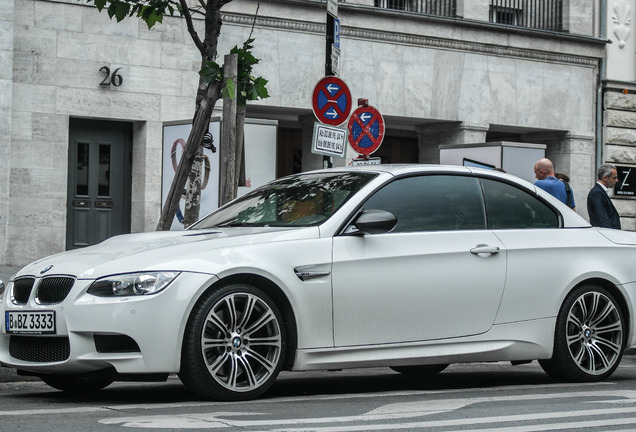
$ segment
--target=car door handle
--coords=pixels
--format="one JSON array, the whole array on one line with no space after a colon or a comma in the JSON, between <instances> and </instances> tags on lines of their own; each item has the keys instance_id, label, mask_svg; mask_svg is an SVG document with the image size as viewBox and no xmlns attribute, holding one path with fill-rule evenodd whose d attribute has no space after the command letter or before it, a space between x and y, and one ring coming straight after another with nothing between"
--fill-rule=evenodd
<instances>
[{"instance_id":1,"label":"car door handle","mask_svg":"<svg viewBox=\"0 0 636 432\"><path fill-rule=\"evenodd\" d=\"M500 248L496 246L492 246L483 244L480 244L469 250L471 253L482 257L486 257L489 256L494 255L500 252Z\"/></svg>"}]
</instances>

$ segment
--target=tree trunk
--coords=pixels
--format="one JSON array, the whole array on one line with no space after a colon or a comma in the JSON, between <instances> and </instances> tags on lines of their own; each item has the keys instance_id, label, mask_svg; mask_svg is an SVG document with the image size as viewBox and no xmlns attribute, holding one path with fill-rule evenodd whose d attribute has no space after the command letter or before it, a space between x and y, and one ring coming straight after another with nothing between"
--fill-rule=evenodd
<instances>
[{"instance_id":1,"label":"tree trunk","mask_svg":"<svg viewBox=\"0 0 636 432\"><path fill-rule=\"evenodd\" d=\"M157 230L169 230L175 215L188 178L192 165L201 145L203 135L207 132L213 109L219 97L222 83L218 82L212 82L206 87L203 99L197 107L193 121L192 128L174 178L157 226Z\"/></svg>"},{"instance_id":2,"label":"tree trunk","mask_svg":"<svg viewBox=\"0 0 636 432\"><path fill-rule=\"evenodd\" d=\"M199 219L201 200L201 193L203 166L203 148L201 145L196 152L193 164L189 174L188 180L186 186L184 213L183 225L186 228L195 223Z\"/></svg>"},{"instance_id":3,"label":"tree trunk","mask_svg":"<svg viewBox=\"0 0 636 432\"><path fill-rule=\"evenodd\" d=\"M236 173L234 185L237 192L239 186L245 186L245 172L244 135L244 129L246 113L246 105L237 107L236 134Z\"/></svg>"},{"instance_id":4,"label":"tree trunk","mask_svg":"<svg viewBox=\"0 0 636 432\"><path fill-rule=\"evenodd\" d=\"M221 183L220 204L221 206L236 198L236 191L235 180L238 174L236 168L236 147L237 95L233 99L224 98L223 103L223 118L222 137L220 145L221 149ZM225 56L224 63L224 77L226 81L232 79L236 85L237 80L238 58L237 54L230 54Z\"/></svg>"},{"instance_id":5,"label":"tree trunk","mask_svg":"<svg viewBox=\"0 0 636 432\"><path fill-rule=\"evenodd\" d=\"M177 210L193 164L200 148L203 136L208 129L213 109L220 95L223 82L214 82L206 84L200 79L192 128L165 203L156 230L169 230ZM189 33L201 54L202 66L216 57L218 40L222 24L222 20L220 12L221 7L233 0L207 0L205 11L205 32L204 41L200 40L196 31L188 8L188 4L186 0L179 1L184 12Z\"/></svg>"}]
</instances>

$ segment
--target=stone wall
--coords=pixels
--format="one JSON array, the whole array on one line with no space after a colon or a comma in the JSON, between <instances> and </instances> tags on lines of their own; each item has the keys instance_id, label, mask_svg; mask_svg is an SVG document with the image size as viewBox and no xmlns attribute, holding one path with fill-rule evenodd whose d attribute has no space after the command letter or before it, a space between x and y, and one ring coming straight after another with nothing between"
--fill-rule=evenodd
<instances>
[{"instance_id":1,"label":"stone wall","mask_svg":"<svg viewBox=\"0 0 636 432\"><path fill-rule=\"evenodd\" d=\"M0 7L0 130L10 137L9 144L0 146L0 263L18 265L65 249L69 119L74 117L124 121L133 123L132 229L136 232L155 229L160 209L162 128L166 122L189 120L192 116L200 59L180 18L167 18L150 31L140 19L127 19L119 23L80 0L4 0ZM380 11L358 3L341 2L338 10L341 21L342 78L350 85L353 98L366 97L385 117L388 132L420 139L420 161L434 162L438 144L475 142L493 130L517 130L536 138L544 132L558 137L548 143L551 154L565 167L587 166L574 174L572 183L577 192L589 186L595 128L595 84L604 45L588 38L528 33L508 33L505 29L413 15ZM240 0L226 5L219 49L221 55L247 39L253 30L256 57L262 60L253 73L268 78L270 98L251 105L258 113L274 119L282 118L306 132L312 127L311 91L324 72L324 1L262 1L255 21L257 0ZM119 87L101 87L101 66L120 70L125 82ZM318 167L323 157L303 153L303 168Z\"/></svg>"},{"instance_id":2,"label":"stone wall","mask_svg":"<svg viewBox=\"0 0 636 432\"><path fill-rule=\"evenodd\" d=\"M604 97L605 112L604 127L604 141L603 162L624 166L636 166L636 87L628 84L623 93L620 89L609 87ZM614 197L613 201L621 217L622 229L636 230L636 198L622 198Z\"/></svg>"},{"instance_id":3,"label":"stone wall","mask_svg":"<svg viewBox=\"0 0 636 432\"><path fill-rule=\"evenodd\" d=\"M162 122L189 119L192 115L200 61L180 18L168 18L151 30L140 20L133 18L119 23L82 2L70 1L16 0L7 11L14 14L13 29L0 39L5 44L12 35L12 60L0 62L0 69L12 64L13 78L3 82L12 83L13 89L1 90L3 94L14 95L9 110L13 126L5 136L11 136L9 145L0 145L0 167L7 163L11 169L0 169L0 198L8 187L8 198L3 201L0 227L7 234L0 237L12 246L1 250L0 263L21 264L65 249L69 118L74 117L130 121L134 124L133 133L132 230L137 231L153 230L157 223L161 200ZM103 65L113 70L120 67L124 82L120 87L103 87L99 85L105 76L99 71Z\"/></svg>"},{"instance_id":4,"label":"stone wall","mask_svg":"<svg viewBox=\"0 0 636 432\"><path fill-rule=\"evenodd\" d=\"M11 114L13 98L13 79L14 21L14 0L3 0L0 4L0 136L2 140L0 147L0 257L5 253L7 246L9 215L9 182L11 166L10 162L12 122Z\"/></svg>"}]
</instances>

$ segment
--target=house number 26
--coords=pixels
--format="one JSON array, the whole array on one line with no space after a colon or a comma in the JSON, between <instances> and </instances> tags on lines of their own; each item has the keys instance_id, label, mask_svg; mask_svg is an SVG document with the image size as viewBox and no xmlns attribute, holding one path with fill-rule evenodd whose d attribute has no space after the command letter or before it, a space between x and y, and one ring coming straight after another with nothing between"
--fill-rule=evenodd
<instances>
[{"instance_id":1,"label":"house number 26","mask_svg":"<svg viewBox=\"0 0 636 432\"><path fill-rule=\"evenodd\" d=\"M104 79L100 82L100 86L108 86L112 85L118 87L122 85L123 81L123 77L118 72L122 68L117 68L111 73L110 68L106 66L102 66L99 71L105 74Z\"/></svg>"}]
</instances>

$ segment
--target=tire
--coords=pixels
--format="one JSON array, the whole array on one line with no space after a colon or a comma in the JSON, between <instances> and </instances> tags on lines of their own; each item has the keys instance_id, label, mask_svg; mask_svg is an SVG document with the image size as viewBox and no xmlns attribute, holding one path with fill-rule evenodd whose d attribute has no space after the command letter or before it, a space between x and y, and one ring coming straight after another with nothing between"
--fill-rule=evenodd
<instances>
[{"instance_id":1,"label":"tire","mask_svg":"<svg viewBox=\"0 0 636 432\"><path fill-rule=\"evenodd\" d=\"M558 380L577 382L593 382L602 381L613 373L621 361L625 344L625 320L619 304L608 290L602 287L587 285L575 290L567 296L558 315L555 332L553 357L548 360L539 360L540 364L546 373Z\"/></svg>"},{"instance_id":2,"label":"tire","mask_svg":"<svg viewBox=\"0 0 636 432\"><path fill-rule=\"evenodd\" d=\"M261 289L245 284L231 284L208 294L199 301L192 311L185 329L181 360L180 380L197 396L209 400L239 401L256 398L269 389L276 379L283 365L286 349L286 335L282 316L273 301Z\"/></svg>"},{"instance_id":3,"label":"tire","mask_svg":"<svg viewBox=\"0 0 636 432\"><path fill-rule=\"evenodd\" d=\"M43 382L52 387L59 390L70 393L78 394L94 392L98 391L106 387L112 383L113 379L107 376L91 374L81 374L79 375L44 375L40 376Z\"/></svg>"},{"instance_id":4,"label":"tire","mask_svg":"<svg viewBox=\"0 0 636 432\"><path fill-rule=\"evenodd\" d=\"M427 365L405 366L394 366L390 368L397 372L405 375L414 376L431 376L439 374L449 366L449 364L441 364L437 365Z\"/></svg>"}]
</instances>

